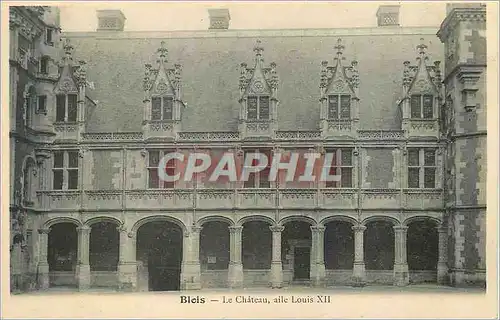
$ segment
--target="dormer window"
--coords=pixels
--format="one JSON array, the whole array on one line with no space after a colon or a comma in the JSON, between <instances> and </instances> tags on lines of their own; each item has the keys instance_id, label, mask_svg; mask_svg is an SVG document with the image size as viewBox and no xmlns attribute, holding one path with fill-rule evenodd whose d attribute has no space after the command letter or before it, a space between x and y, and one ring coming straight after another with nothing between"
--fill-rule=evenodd
<instances>
[{"instance_id":1,"label":"dormer window","mask_svg":"<svg viewBox=\"0 0 500 320\"><path fill-rule=\"evenodd\" d=\"M333 120L334 119L351 119L351 95L330 95L328 98L328 118Z\"/></svg>"},{"instance_id":2,"label":"dormer window","mask_svg":"<svg viewBox=\"0 0 500 320\"><path fill-rule=\"evenodd\" d=\"M269 96L248 96L247 101L247 118L250 120L269 120Z\"/></svg>"},{"instance_id":3,"label":"dormer window","mask_svg":"<svg viewBox=\"0 0 500 320\"><path fill-rule=\"evenodd\" d=\"M48 45L53 46L53 29L51 28L47 28L45 34L45 43Z\"/></svg>"},{"instance_id":4,"label":"dormer window","mask_svg":"<svg viewBox=\"0 0 500 320\"><path fill-rule=\"evenodd\" d=\"M171 97L153 97L152 100L152 110L151 119L154 120L172 120L173 118L173 98Z\"/></svg>"},{"instance_id":5,"label":"dormer window","mask_svg":"<svg viewBox=\"0 0 500 320\"><path fill-rule=\"evenodd\" d=\"M77 122L77 94L57 94L56 97L56 122Z\"/></svg>"},{"instance_id":6,"label":"dormer window","mask_svg":"<svg viewBox=\"0 0 500 320\"><path fill-rule=\"evenodd\" d=\"M411 96L411 118L416 118L433 119L433 95L424 95L416 94Z\"/></svg>"}]
</instances>

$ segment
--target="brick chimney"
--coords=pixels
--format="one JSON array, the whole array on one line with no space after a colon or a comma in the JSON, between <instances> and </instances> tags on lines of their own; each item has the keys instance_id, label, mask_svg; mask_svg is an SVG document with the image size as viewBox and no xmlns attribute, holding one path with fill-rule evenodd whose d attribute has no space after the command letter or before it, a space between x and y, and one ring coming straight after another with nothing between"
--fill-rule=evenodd
<instances>
[{"instance_id":1,"label":"brick chimney","mask_svg":"<svg viewBox=\"0 0 500 320\"><path fill-rule=\"evenodd\" d=\"M229 27L230 17L229 10L227 9L208 9L209 18L210 22L209 29L222 30L227 30Z\"/></svg>"},{"instance_id":2,"label":"brick chimney","mask_svg":"<svg viewBox=\"0 0 500 320\"><path fill-rule=\"evenodd\" d=\"M399 26L399 14L400 6L398 5L381 5L378 10L376 14L377 18L377 22L378 26Z\"/></svg>"},{"instance_id":3,"label":"brick chimney","mask_svg":"<svg viewBox=\"0 0 500 320\"><path fill-rule=\"evenodd\" d=\"M97 31L123 31L126 18L125 17L121 10L97 10L98 26Z\"/></svg>"}]
</instances>

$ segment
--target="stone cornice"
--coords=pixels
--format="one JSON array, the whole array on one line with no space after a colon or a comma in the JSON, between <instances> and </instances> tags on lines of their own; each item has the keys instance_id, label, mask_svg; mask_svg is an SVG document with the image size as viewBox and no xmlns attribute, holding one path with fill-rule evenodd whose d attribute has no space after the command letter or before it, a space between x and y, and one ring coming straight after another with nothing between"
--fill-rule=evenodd
<instances>
[{"instance_id":1,"label":"stone cornice","mask_svg":"<svg viewBox=\"0 0 500 320\"><path fill-rule=\"evenodd\" d=\"M480 7L474 8L455 8L450 12L442 23L438 32L437 31L437 35L443 43L447 37L447 36L451 29L453 29L456 24L462 21L475 22L486 22L486 7Z\"/></svg>"}]
</instances>

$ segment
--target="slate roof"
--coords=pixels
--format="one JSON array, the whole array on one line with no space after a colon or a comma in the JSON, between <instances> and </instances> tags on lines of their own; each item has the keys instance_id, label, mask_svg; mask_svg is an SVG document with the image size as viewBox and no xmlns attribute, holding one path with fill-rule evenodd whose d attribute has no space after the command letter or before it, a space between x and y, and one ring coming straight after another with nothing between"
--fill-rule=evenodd
<instances>
[{"instance_id":1,"label":"slate roof","mask_svg":"<svg viewBox=\"0 0 500 320\"><path fill-rule=\"evenodd\" d=\"M279 78L279 96L278 122L279 130L317 130L319 121L319 88L321 61L328 60L330 65L334 63L336 41L341 38L345 46L344 55L344 65L348 65L353 60L357 60L360 79L359 93L360 101L360 129L401 129L396 102L401 96L402 85L403 61L408 60L414 64L417 54L417 45L423 41L428 47L429 61L444 60L444 47L436 35L437 27L414 28L396 27L380 27L375 28L303 30L243 30L171 32L112 32L66 33L62 36L69 38L74 47L74 58L88 61L87 80L94 82L93 98L100 101L87 126L89 132L115 132L140 131L143 117L143 88L144 64L149 63L156 67L157 53L161 41L165 41L168 50L169 68L175 63L182 64L182 83L183 99L187 105L183 115L182 124L183 131L237 131L239 107L239 93L238 84L240 63L245 62L253 68L254 58L253 48L258 38L262 41L264 62L266 66L276 61Z\"/></svg>"}]
</instances>

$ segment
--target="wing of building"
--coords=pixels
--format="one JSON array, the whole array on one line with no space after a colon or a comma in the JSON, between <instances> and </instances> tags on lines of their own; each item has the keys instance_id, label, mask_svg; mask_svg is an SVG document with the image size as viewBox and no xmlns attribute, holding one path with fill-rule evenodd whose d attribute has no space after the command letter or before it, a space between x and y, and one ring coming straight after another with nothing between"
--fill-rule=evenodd
<instances>
[{"instance_id":1,"label":"wing of building","mask_svg":"<svg viewBox=\"0 0 500 320\"><path fill-rule=\"evenodd\" d=\"M126 18L120 10L98 10L98 27L95 32L61 32L57 7L10 7L10 117L12 250L16 252L12 268L21 289L76 286L82 289L99 286L136 290L172 290L208 287L232 287L354 284L379 283L402 285L425 282L458 285L485 285L486 141L486 10L483 5L449 5L441 27L400 27L398 6L381 6L377 13L377 28L265 30L231 30L228 9L209 10L210 26L206 31L125 32ZM233 152L239 155L257 151L269 155L316 152L335 155L329 169L340 181L286 181L282 175L270 180L269 166L244 181L211 181L203 176L191 181L164 182L158 178L158 165L162 156L175 151L187 157L195 152L213 155ZM187 164L178 162L165 168L173 173L182 173Z\"/></svg>"}]
</instances>

